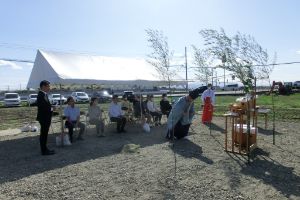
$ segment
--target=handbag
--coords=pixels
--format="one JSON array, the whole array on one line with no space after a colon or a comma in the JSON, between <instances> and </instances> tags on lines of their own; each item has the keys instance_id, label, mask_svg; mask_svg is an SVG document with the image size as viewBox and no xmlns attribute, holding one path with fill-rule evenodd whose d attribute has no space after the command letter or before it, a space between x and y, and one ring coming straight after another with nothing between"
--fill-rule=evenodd
<instances>
[{"instance_id":1,"label":"handbag","mask_svg":"<svg viewBox=\"0 0 300 200\"><path fill-rule=\"evenodd\" d=\"M69 140L69 135L67 134L62 134L56 137L56 145L58 146L62 146L66 145L67 146L71 145L70 138Z\"/></svg>"},{"instance_id":2,"label":"handbag","mask_svg":"<svg viewBox=\"0 0 300 200\"><path fill-rule=\"evenodd\" d=\"M150 133L150 129L151 131L149 124L148 123L144 123L143 125L143 129L146 133Z\"/></svg>"}]
</instances>

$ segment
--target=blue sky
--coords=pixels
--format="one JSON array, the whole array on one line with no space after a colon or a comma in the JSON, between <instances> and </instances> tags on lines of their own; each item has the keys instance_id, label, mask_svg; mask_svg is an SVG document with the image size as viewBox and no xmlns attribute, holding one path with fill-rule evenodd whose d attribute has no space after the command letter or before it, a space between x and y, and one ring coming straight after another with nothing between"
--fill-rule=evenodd
<instances>
[{"instance_id":1,"label":"blue sky","mask_svg":"<svg viewBox=\"0 0 300 200\"><path fill-rule=\"evenodd\" d=\"M300 61L300 30L299 26L300 12L300 1L294 0L205 0L91 0L54 0L48 1L28 0L24 1L16 0L2 0L0 3L1 7L0 18L1 33L0 42L0 58L8 58L34 60L37 48L69 52L90 53L96 55L126 57L144 57L152 51L148 46L145 29L149 28L161 30L168 39L169 46L183 62L184 47L187 47L188 55L192 56L192 44L202 48L202 41L198 32L202 29L207 28L218 29L223 27L230 36L238 31L252 35L262 47L268 50L270 57L277 51L277 62L283 62ZM25 63L12 63L0 61L0 90L10 88L25 88L32 66ZM299 80L300 65L285 65L276 67L271 75L272 80L291 81Z\"/></svg>"}]
</instances>

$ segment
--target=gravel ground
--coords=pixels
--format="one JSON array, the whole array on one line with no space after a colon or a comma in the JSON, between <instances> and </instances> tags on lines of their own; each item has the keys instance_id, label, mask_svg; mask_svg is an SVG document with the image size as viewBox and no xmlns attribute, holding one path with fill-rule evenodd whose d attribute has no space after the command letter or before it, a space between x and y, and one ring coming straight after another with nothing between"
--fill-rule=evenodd
<instances>
[{"instance_id":1,"label":"gravel ground","mask_svg":"<svg viewBox=\"0 0 300 200\"><path fill-rule=\"evenodd\" d=\"M190 140L181 140L170 143L164 138L166 126L154 127L149 134L142 132L139 126L128 125L126 134L115 134L113 127L106 128L107 136L103 138L96 137L94 127L89 128L84 141L75 141L72 146L64 147L55 147L55 137L58 133L50 134L49 139L49 144L57 153L52 156L41 156L39 150L38 133L25 133L0 137L0 199L121 199L189 199L256 199L260 200L271 199L300 199L300 124L295 122L278 122L276 130L276 145L272 144L272 131L259 128L258 141L258 147L252 154L250 164L247 164L247 157L224 152L224 118L214 118L211 134L208 127L199 123L194 125L191 132ZM122 147L127 144L136 144L141 146L138 153L122 153ZM264 127L261 122L259 127Z\"/></svg>"}]
</instances>

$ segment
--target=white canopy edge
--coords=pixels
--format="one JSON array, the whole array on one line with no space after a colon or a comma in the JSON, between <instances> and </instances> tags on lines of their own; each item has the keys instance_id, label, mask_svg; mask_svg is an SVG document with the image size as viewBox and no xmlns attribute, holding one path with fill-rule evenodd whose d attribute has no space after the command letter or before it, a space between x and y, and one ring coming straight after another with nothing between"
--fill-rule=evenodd
<instances>
[{"instance_id":1,"label":"white canopy edge","mask_svg":"<svg viewBox=\"0 0 300 200\"><path fill-rule=\"evenodd\" d=\"M154 75L157 73L153 66L149 64L146 60L138 58L126 58L114 57L94 56L78 54L62 53L38 50L37 53L34 64L27 86L27 88L38 88L41 80L48 80L52 84L91 84L116 85L137 86L150 87L165 84L165 82L158 80L158 76Z\"/></svg>"}]
</instances>

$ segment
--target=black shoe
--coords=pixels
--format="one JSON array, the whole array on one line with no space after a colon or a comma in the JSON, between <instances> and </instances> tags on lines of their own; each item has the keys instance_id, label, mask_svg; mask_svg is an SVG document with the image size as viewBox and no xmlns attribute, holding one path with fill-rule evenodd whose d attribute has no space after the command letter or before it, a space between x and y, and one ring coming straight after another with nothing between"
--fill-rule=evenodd
<instances>
[{"instance_id":1,"label":"black shoe","mask_svg":"<svg viewBox=\"0 0 300 200\"><path fill-rule=\"evenodd\" d=\"M43 154L41 155L54 155L56 153L53 151L46 151L41 153Z\"/></svg>"},{"instance_id":2,"label":"black shoe","mask_svg":"<svg viewBox=\"0 0 300 200\"><path fill-rule=\"evenodd\" d=\"M78 135L77 140L79 140L83 141L84 140L80 135L79 137Z\"/></svg>"},{"instance_id":3,"label":"black shoe","mask_svg":"<svg viewBox=\"0 0 300 200\"><path fill-rule=\"evenodd\" d=\"M105 137L105 135L97 135L97 137Z\"/></svg>"},{"instance_id":4,"label":"black shoe","mask_svg":"<svg viewBox=\"0 0 300 200\"><path fill-rule=\"evenodd\" d=\"M53 150L47 149L47 152L54 153L56 152Z\"/></svg>"},{"instance_id":5,"label":"black shoe","mask_svg":"<svg viewBox=\"0 0 300 200\"><path fill-rule=\"evenodd\" d=\"M176 137L169 133L168 132L165 138L168 140L172 140L176 139Z\"/></svg>"}]
</instances>

